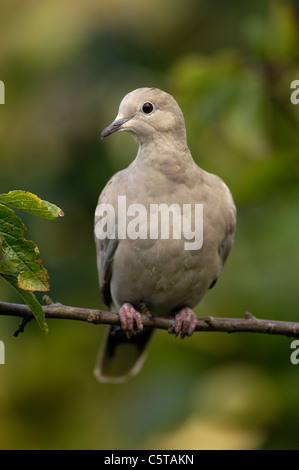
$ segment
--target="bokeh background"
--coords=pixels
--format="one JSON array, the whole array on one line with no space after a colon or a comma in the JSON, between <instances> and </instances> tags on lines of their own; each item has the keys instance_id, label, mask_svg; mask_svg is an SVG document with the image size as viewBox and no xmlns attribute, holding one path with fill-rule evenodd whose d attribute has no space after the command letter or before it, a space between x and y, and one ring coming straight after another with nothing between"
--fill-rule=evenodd
<instances>
[{"instance_id":1,"label":"bokeh background","mask_svg":"<svg viewBox=\"0 0 299 470\"><path fill-rule=\"evenodd\" d=\"M156 86L172 94L179 103L185 115L189 147L197 163L205 169L222 177L231 189L238 209L238 225L235 245L216 287L208 293L196 310L199 315L242 317L247 310L261 318L298 321L299 209L299 107L290 103L291 82L299 78L299 2L271 0L183 0L58 0L1 1L0 30L0 78L6 86L6 104L0 107L0 193L15 189L28 190L60 206L65 212L65 218L52 222L24 215L28 237L37 243L50 276L50 296L64 304L94 308L103 307L99 296L93 235L93 215L99 193L112 174L128 165L138 150L130 136L123 133L101 143L100 131L116 117L119 102L127 92L142 86ZM0 449L298 449L299 405L299 367L290 363L291 338L253 334L199 333L181 342L162 331L156 332L146 364L138 377L123 385L98 384L93 375L93 367L105 327L69 321L49 320L49 333L46 337L32 321L18 338L12 336L20 320L16 318L0 317L0 339L5 342L6 364L0 366ZM19 301L9 285L0 280L0 300Z\"/></svg>"}]
</instances>

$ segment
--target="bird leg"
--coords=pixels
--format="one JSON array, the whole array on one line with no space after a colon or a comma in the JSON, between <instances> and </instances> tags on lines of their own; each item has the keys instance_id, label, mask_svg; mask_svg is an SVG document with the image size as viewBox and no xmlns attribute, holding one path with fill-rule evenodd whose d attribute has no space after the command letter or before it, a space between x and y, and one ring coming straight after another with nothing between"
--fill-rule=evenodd
<instances>
[{"instance_id":1,"label":"bird leg","mask_svg":"<svg viewBox=\"0 0 299 470\"><path fill-rule=\"evenodd\" d=\"M140 313L134 308L132 304L128 303L124 303L120 309L119 314L121 325L122 330L126 333L127 338L129 338L133 335L143 330L143 326L142 317Z\"/></svg>"},{"instance_id":2,"label":"bird leg","mask_svg":"<svg viewBox=\"0 0 299 470\"><path fill-rule=\"evenodd\" d=\"M177 338L179 332L182 339L186 336L191 336L194 332L196 328L197 324L197 318L193 311L188 307L184 307L176 314L173 327L170 332Z\"/></svg>"}]
</instances>

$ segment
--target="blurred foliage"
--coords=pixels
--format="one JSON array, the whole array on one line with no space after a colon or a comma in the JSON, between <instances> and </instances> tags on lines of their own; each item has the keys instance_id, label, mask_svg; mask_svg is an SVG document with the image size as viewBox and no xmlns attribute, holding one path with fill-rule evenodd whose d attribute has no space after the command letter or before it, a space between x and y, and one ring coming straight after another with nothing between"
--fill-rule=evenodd
<instances>
[{"instance_id":1,"label":"blurred foliage","mask_svg":"<svg viewBox=\"0 0 299 470\"><path fill-rule=\"evenodd\" d=\"M29 228L27 236L35 240L51 279L50 296L65 304L89 307L103 307L99 296L93 235L93 215L99 193L111 175L131 162L136 152L136 145L128 135L121 134L100 143L100 132L116 116L119 102L126 93L138 87L155 86L171 93L181 106L185 116L189 146L196 162L206 170L220 175L232 190L238 209L238 223L235 247L217 284L196 309L199 315L242 316L247 310L258 317L298 321L299 151L299 107L290 102L290 83L299 77L299 4L290 0L238 1L120 0L28 1L12 0L1 4L0 29L0 78L5 84L5 104L0 107L1 170L0 179L1 193L20 188L39 194L63 208L66 217L58 224L45 224L36 218L23 219ZM16 339L12 337L17 319L1 317L0 338L5 343L6 363L0 367L0 448L5 449L166 449L298 449L299 381L298 367L290 363L290 339L263 335L203 333L181 342L161 332L156 332L148 359L140 375L121 386L97 384L91 372L105 328L68 321L49 321L50 333L45 337L33 323ZM18 301L10 287L0 282L0 300Z\"/></svg>"}]
</instances>

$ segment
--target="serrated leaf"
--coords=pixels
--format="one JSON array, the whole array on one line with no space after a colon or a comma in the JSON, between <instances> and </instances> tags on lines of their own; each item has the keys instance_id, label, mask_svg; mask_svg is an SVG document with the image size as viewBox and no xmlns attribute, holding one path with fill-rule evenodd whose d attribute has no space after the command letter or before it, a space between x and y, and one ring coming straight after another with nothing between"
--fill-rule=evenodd
<instances>
[{"instance_id":1,"label":"serrated leaf","mask_svg":"<svg viewBox=\"0 0 299 470\"><path fill-rule=\"evenodd\" d=\"M20 190L15 190L5 194L0 194L0 203L2 203L27 212L31 214L51 220L64 216L63 212L60 208L53 204L48 202L49 201L44 201L37 196L29 192Z\"/></svg>"},{"instance_id":2,"label":"serrated leaf","mask_svg":"<svg viewBox=\"0 0 299 470\"><path fill-rule=\"evenodd\" d=\"M42 264L37 246L31 241L24 239L25 226L19 217L18 218L12 210L4 205L0 204L0 268L2 264L3 274L18 272L18 287L27 291L49 291L48 274Z\"/></svg>"},{"instance_id":3,"label":"serrated leaf","mask_svg":"<svg viewBox=\"0 0 299 470\"><path fill-rule=\"evenodd\" d=\"M48 325L47 325L44 311L41 305L38 301L35 296L32 292L25 291L19 288L17 276L11 275L7 275L1 274L1 276L9 282L15 289L27 304L34 316L43 332L48 333Z\"/></svg>"}]
</instances>

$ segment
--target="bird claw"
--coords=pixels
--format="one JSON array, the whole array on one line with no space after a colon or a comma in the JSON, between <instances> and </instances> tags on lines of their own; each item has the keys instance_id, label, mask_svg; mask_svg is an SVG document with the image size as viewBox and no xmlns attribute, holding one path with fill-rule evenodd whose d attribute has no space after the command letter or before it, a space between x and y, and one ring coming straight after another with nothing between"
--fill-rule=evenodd
<instances>
[{"instance_id":1,"label":"bird claw","mask_svg":"<svg viewBox=\"0 0 299 470\"><path fill-rule=\"evenodd\" d=\"M196 328L197 324L197 318L193 311L189 307L185 307L179 311L176 315L174 320L174 324L170 332L176 337L180 334L180 337L183 338L187 335L188 336L192 336Z\"/></svg>"},{"instance_id":2,"label":"bird claw","mask_svg":"<svg viewBox=\"0 0 299 470\"><path fill-rule=\"evenodd\" d=\"M134 308L132 304L128 303L124 303L120 309L119 314L121 325L122 330L126 333L127 338L130 338L133 334L137 334L139 332L143 330L143 326L142 317L140 313Z\"/></svg>"}]
</instances>

